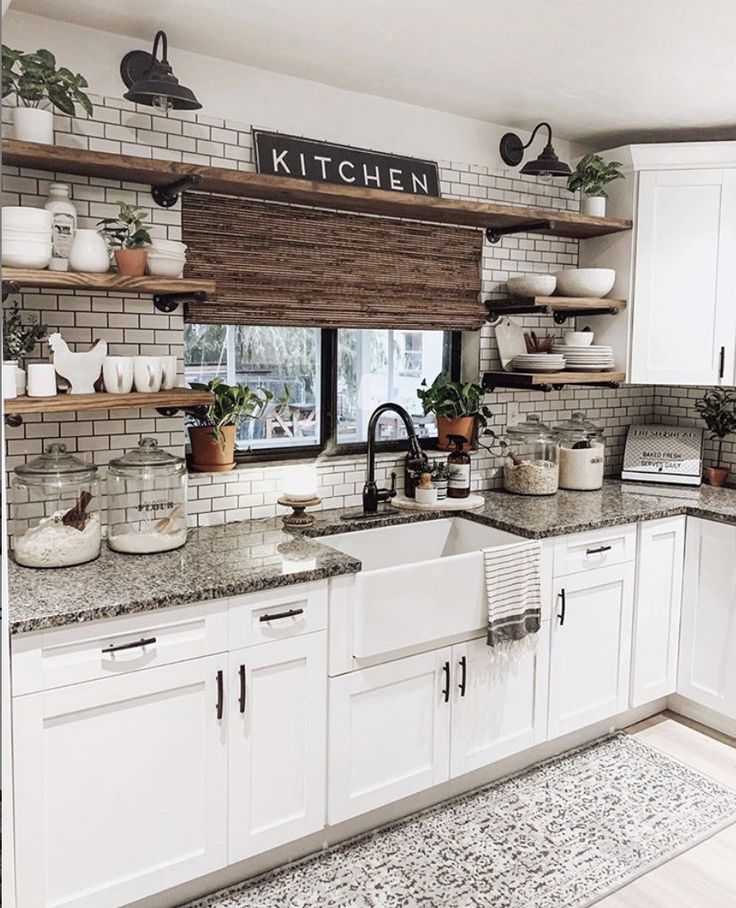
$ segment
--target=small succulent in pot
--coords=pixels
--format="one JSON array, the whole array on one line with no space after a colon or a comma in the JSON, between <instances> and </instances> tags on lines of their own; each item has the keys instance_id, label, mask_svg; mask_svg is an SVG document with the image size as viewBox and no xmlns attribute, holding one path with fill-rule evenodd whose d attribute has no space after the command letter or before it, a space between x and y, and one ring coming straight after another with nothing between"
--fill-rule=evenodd
<instances>
[{"instance_id":1,"label":"small succulent in pot","mask_svg":"<svg viewBox=\"0 0 736 908\"><path fill-rule=\"evenodd\" d=\"M713 388L705 391L704 396L695 403L695 408L698 414L704 421L709 432L709 438L717 442L717 451L716 464L705 468L704 472L706 480L711 486L725 486L729 473L729 468L722 465L723 442L726 437L732 434L736 434L736 394L733 390L722 388Z\"/></svg>"},{"instance_id":2,"label":"small succulent in pot","mask_svg":"<svg viewBox=\"0 0 736 908\"><path fill-rule=\"evenodd\" d=\"M432 481L437 491L437 500L444 500L447 496L448 483L452 473L452 469L446 460L434 460L431 465L431 473Z\"/></svg>"},{"instance_id":3,"label":"small succulent in pot","mask_svg":"<svg viewBox=\"0 0 736 908\"><path fill-rule=\"evenodd\" d=\"M582 194L582 213L594 216L605 216L605 201L608 197L604 187L623 176L621 171L622 163L614 161L608 163L599 155L592 152L583 156L578 163L574 171L568 179L568 190L573 193L580 190Z\"/></svg>"},{"instance_id":4,"label":"small succulent in pot","mask_svg":"<svg viewBox=\"0 0 736 908\"><path fill-rule=\"evenodd\" d=\"M453 380L447 375L439 374L429 387L424 380L417 390L417 396L422 404L424 415L432 413L436 416L438 432L438 449L451 450L455 447L448 437L452 435L463 436L468 440L465 450L472 448L477 435L496 437L494 432L488 426L488 421L493 415L489 408L483 404L484 389L481 385L471 382L465 383Z\"/></svg>"},{"instance_id":5,"label":"small succulent in pot","mask_svg":"<svg viewBox=\"0 0 736 908\"><path fill-rule=\"evenodd\" d=\"M145 269L147 254L147 248L151 243L151 236L144 223L148 217L147 213L133 205L118 201L119 211L118 217L101 219L98 223L99 232L105 237L109 245L113 249L119 274L130 276L143 276Z\"/></svg>"}]
</instances>

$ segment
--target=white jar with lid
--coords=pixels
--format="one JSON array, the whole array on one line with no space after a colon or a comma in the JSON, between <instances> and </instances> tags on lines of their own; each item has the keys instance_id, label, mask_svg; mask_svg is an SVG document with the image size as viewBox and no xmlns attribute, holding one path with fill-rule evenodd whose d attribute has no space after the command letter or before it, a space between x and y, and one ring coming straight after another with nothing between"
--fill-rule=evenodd
<instances>
[{"instance_id":1,"label":"white jar with lid","mask_svg":"<svg viewBox=\"0 0 736 908\"><path fill-rule=\"evenodd\" d=\"M558 491L558 439L553 430L541 421L538 415L531 414L526 421L507 429L506 461L503 468L503 482L505 491L523 495L552 495Z\"/></svg>"},{"instance_id":2,"label":"white jar with lid","mask_svg":"<svg viewBox=\"0 0 736 908\"><path fill-rule=\"evenodd\" d=\"M69 254L71 246L77 227L77 213L76 208L70 199L70 185L63 183L50 183L48 199L44 207L52 215L52 257L48 270L59 271L67 271L69 267Z\"/></svg>"},{"instance_id":3,"label":"white jar with lid","mask_svg":"<svg viewBox=\"0 0 736 908\"><path fill-rule=\"evenodd\" d=\"M571 419L556 424L554 428L560 442L559 455L559 486L564 489L586 491L599 489L603 486L605 459L605 446L602 428L587 420L582 412L573 412Z\"/></svg>"}]
</instances>

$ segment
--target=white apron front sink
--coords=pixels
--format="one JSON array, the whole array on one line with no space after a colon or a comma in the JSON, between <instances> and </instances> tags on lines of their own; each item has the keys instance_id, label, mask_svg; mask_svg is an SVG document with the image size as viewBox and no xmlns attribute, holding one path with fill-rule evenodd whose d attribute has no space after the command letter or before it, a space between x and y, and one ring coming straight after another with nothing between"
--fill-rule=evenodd
<instances>
[{"instance_id":1,"label":"white apron front sink","mask_svg":"<svg viewBox=\"0 0 736 908\"><path fill-rule=\"evenodd\" d=\"M364 530L324 537L325 543L362 561L362 571L355 575L353 654L356 659L367 659L445 639L463 637L483 631L487 623L487 610L482 549L519 541L519 536L459 518L451 518Z\"/></svg>"}]
</instances>

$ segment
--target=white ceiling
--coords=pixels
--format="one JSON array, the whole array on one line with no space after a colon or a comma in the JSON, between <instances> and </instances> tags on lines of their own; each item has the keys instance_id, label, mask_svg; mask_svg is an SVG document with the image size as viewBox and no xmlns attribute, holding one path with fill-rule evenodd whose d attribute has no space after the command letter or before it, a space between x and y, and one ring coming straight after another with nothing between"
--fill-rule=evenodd
<instances>
[{"instance_id":1,"label":"white ceiling","mask_svg":"<svg viewBox=\"0 0 736 908\"><path fill-rule=\"evenodd\" d=\"M126 0L102 3L98 0L14 0L10 8L150 41L157 28L165 28L173 47L362 92L493 122L528 128L541 119L549 119L558 135L600 147L658 138L681 139L736 138L736 9L733 0L452 0L166 0Z\"/></svg>"}]
</instances>

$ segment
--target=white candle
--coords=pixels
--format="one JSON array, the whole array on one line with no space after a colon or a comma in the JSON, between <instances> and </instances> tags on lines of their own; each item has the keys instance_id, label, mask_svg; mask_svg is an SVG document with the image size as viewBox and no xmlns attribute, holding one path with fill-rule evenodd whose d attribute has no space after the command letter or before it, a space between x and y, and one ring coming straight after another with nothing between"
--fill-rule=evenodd
<instances>
[{"instance_id":1,"label":"white candle","mask_svg":"<svg viewBox=\"0 0 736 908\"><path fill-rule=\"evenodd\" d=\"M300 464L287 467L284 472L283 485L283 491L284 497L296 501L313 499L317 494L317 471L316 466L309 464Z\"/></svg>"}]
</instances>

